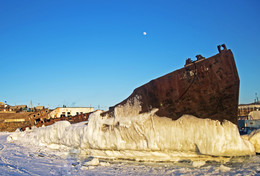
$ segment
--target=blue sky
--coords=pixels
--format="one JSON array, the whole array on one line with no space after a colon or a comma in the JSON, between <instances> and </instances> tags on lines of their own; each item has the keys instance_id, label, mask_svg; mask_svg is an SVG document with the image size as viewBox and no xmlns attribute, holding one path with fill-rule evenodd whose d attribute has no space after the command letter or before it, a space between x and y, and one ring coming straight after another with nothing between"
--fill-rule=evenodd
<instances>
[{"instance_id":1,"label":"blue sky","mask_svg":"<svg viewBox=\"0 0 260 176\"><path fill-rule=\"evenodd\" d=\"M52 108L63 105L72 106L91 106L103 108L115 105L130 95L134 89L151 80L182 67L187 57L194 58L198 54L208 57L217 54L217 45L224 43L232 50L235 58L240 79L240 103L249 103L254 101L255 93L260 94L259 68L260 64L260 1L256 0L241 1L237 0L218 1L202 0L198 1L166 0L85 0L0 0L0 68L1 72L0 101L5 101L9 104L29 104L32 99L34 105L43 105ZM144 30L148 35L143 35Z\"/></svg>"}]
</instances>

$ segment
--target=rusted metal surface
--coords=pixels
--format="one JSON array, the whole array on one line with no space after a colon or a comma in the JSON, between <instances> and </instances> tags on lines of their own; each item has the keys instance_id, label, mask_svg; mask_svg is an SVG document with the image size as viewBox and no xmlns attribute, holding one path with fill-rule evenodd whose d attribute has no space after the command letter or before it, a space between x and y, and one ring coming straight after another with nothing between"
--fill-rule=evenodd
<instances>
[{"instance_id":1,"label":"rusted metal surface","mask_svg":"<svg viewBox=\"0 0 260 176\"><path fill-rule=\"evenodd\" d=\"M11 113L9 119L0 120L0 131L10 131L10 132L14 131L18 128L22 130L23 132L26 128L30 128L33 126L39 127L51 125L55 123L56 122L64 120L68 121L73 124L74 123L82 122L83 121L87 121L91 113L80 114L75 116L56 118L50 118L49 113L49 109L44 109L39 111L31 113L17 113L12 115Z\"/></svg>"},{"instance_id":2,"label":"rusted metal surface","mask_svg":"<svg viewBox=\"0 0 260 176\"><path fill-rule=\"evenodd\" d=\"M128 101L133 101L133 97L140 96L142 110L140 113L148 112L154 108L158 108L159 109L156 114L161 117L167 117L175 120L181 117L182 115L187 114L193 115L199 118L207 118L220 121L221 122L226 119L237 125L237 118L239 90L239 83L240 83L233 55L231 50L226 49L226 45L218 46L219 53L211 57L206 59L200 55L197 56L197 61L187 60L185 67L153 80L146 84L134 90L132 94L125 100L115 106L110 108L108 112L103 113L103 115L108 114L112 116L114 112L114 108L119 105L124 105Z\"/></svg>"},{"instance_id":3,"label":"rusted metal surface","mask_svg":"<svg viewBox=\"0 0 260 176\"><path fill-rule=\"evenodd\" d=\"M41 110L40 110L36 112L31 113L29 116L29 120L32 125L34 125L38 123L40 121L44 121L44 119L49 119L48 113L49 115L49 109L43 109Z\"/></svg>"},{"instance_id":4,"label":"rusted metal surface","mask_svg":"<svg viewBox=\"0 0 260 176\"><path fill-rule=\"evenodd\" d=\"M53 118L49 118L49 116L40 116L41 115L36 114L32 114L33 119L31 119L31 121L30 125L28 125L21 127L22 132L23 131L27 128L31 128L33 126L39 127L52 125L53 124L56 122L65 120L70 122L71 124L76 123L82 122L83 121L87 121L89 117L89 116L92 112L89 113L81 114L75 116L67 117ZM38 116L34 117L34 115L38 115ZM43 112L42 114L44 114Z\"/></svg>"}]
</instances>

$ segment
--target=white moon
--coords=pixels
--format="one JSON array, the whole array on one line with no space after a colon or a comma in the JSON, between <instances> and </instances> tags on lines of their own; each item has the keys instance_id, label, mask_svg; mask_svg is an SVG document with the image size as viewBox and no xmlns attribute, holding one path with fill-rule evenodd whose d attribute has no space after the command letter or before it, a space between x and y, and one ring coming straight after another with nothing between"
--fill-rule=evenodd
<instances>
[{"instance_id":1,"label":"white moon","mask_svg":"<svg viewBox=\"0 0 260 176\"><path fill-rule=\"evenodd\" d=\"M147 33L145 32L143 32L143 35L147 35Z\"/></svg>"}]
</instances>

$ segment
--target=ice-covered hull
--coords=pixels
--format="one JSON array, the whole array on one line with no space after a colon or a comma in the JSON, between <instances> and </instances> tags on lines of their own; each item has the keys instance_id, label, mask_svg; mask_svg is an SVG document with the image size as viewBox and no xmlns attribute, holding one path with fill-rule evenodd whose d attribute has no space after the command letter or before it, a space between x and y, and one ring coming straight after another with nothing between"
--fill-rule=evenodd
<instances>
[{"instance_id":1,"label":"ice-covered hull","mask_svg":"<svg viewBox=\"0 0 260 176\"><path fill-rule=\"evenodd\" d=\"M146 84L140 87L135 89L133 93L125 100L111 108L105 113L102 115L109 114L109 116L114 116L115 107L123 107L127 102L134 105L135 97L137 97L140 102L141 109L140 113L148 112L155 108L159 109L156 114L161 117L167 117L176 120L185 114L193 115L200 118L209 118L213 120L218 120L220 121L227 120L237 125L237 112L239 92L239 79L233 55L231 51L226 49L225 45L222 45L223 49L222 51L219 47L219 54L206 59L198 55L198 60L193 62L190 60L187 61L185 67L153 80Z\"/></svg>"}]
</instances>

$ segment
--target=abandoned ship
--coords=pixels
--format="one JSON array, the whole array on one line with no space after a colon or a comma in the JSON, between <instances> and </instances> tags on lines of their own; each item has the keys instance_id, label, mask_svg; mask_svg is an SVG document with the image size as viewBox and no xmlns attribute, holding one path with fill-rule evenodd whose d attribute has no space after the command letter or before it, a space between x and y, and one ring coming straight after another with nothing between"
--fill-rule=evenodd
<instances>
[{"instance_id":1,"label":"abandoned ship","mask_svg":"<svg viewBox=\"0 0 260 176\"><path fill-rule=\"evenodd\" d=\"M109 108L109 110L100 114L103 116L114 117L116 112L115 113L116 107L122 107L129 103L133 105L137 97L141 107L136 114L140 114L151 111L153 109L158 109L156 115L160 117L166 117L175 120L186 114L192 115L203 119L207 118L220 121L227 120L237 125L238 104L239 92L239 78L232 52L224 44L217 46L219 53L209 58L205 58L200 55L196 56L197 60L193 61L190 58L186 60L186 63L184 67L180 69L153 80L135 89L129 97L120 103L114 106ZM67 118L56 117L52 118L48 115L48 111L43 110L43 114L38 117L39 113L35 114L31 114L26 123L24 122L20 123L20 128L25 129L25 127L48 125L52 124L60 120L70 120L72 123L75 122L87 120L90 113L84 115Z\"/></svg>"},{"instance_id":2,"label":"abandoned ship","mask_svg":"<svg viewBox=\"0 0 260 176\"><path fill-rule=\"evenodd\" d=\"M227 120L237 125L238 104L239 94L239 86L240 82L233 55L230 49L226 48L225 44L217 46L219 53L206 59L200 55L197 55L197 60L193 62L190 58L186 60L185 67L153 80L135 89L131 95L126 99L113 107L110 107L108 112L103 112L103 116L107 115L111 117L115 115L115 107L122 107L129 103L133 105L135 102L135 97L138 97L138 101L140 101L141 111L138 113L143 113L148 112L155 108L159 110L155 114L161 117L167 117L175 120L186 114L192 115L203 119L207 118L220 121Z\"/></svg>"}]
</instances>

